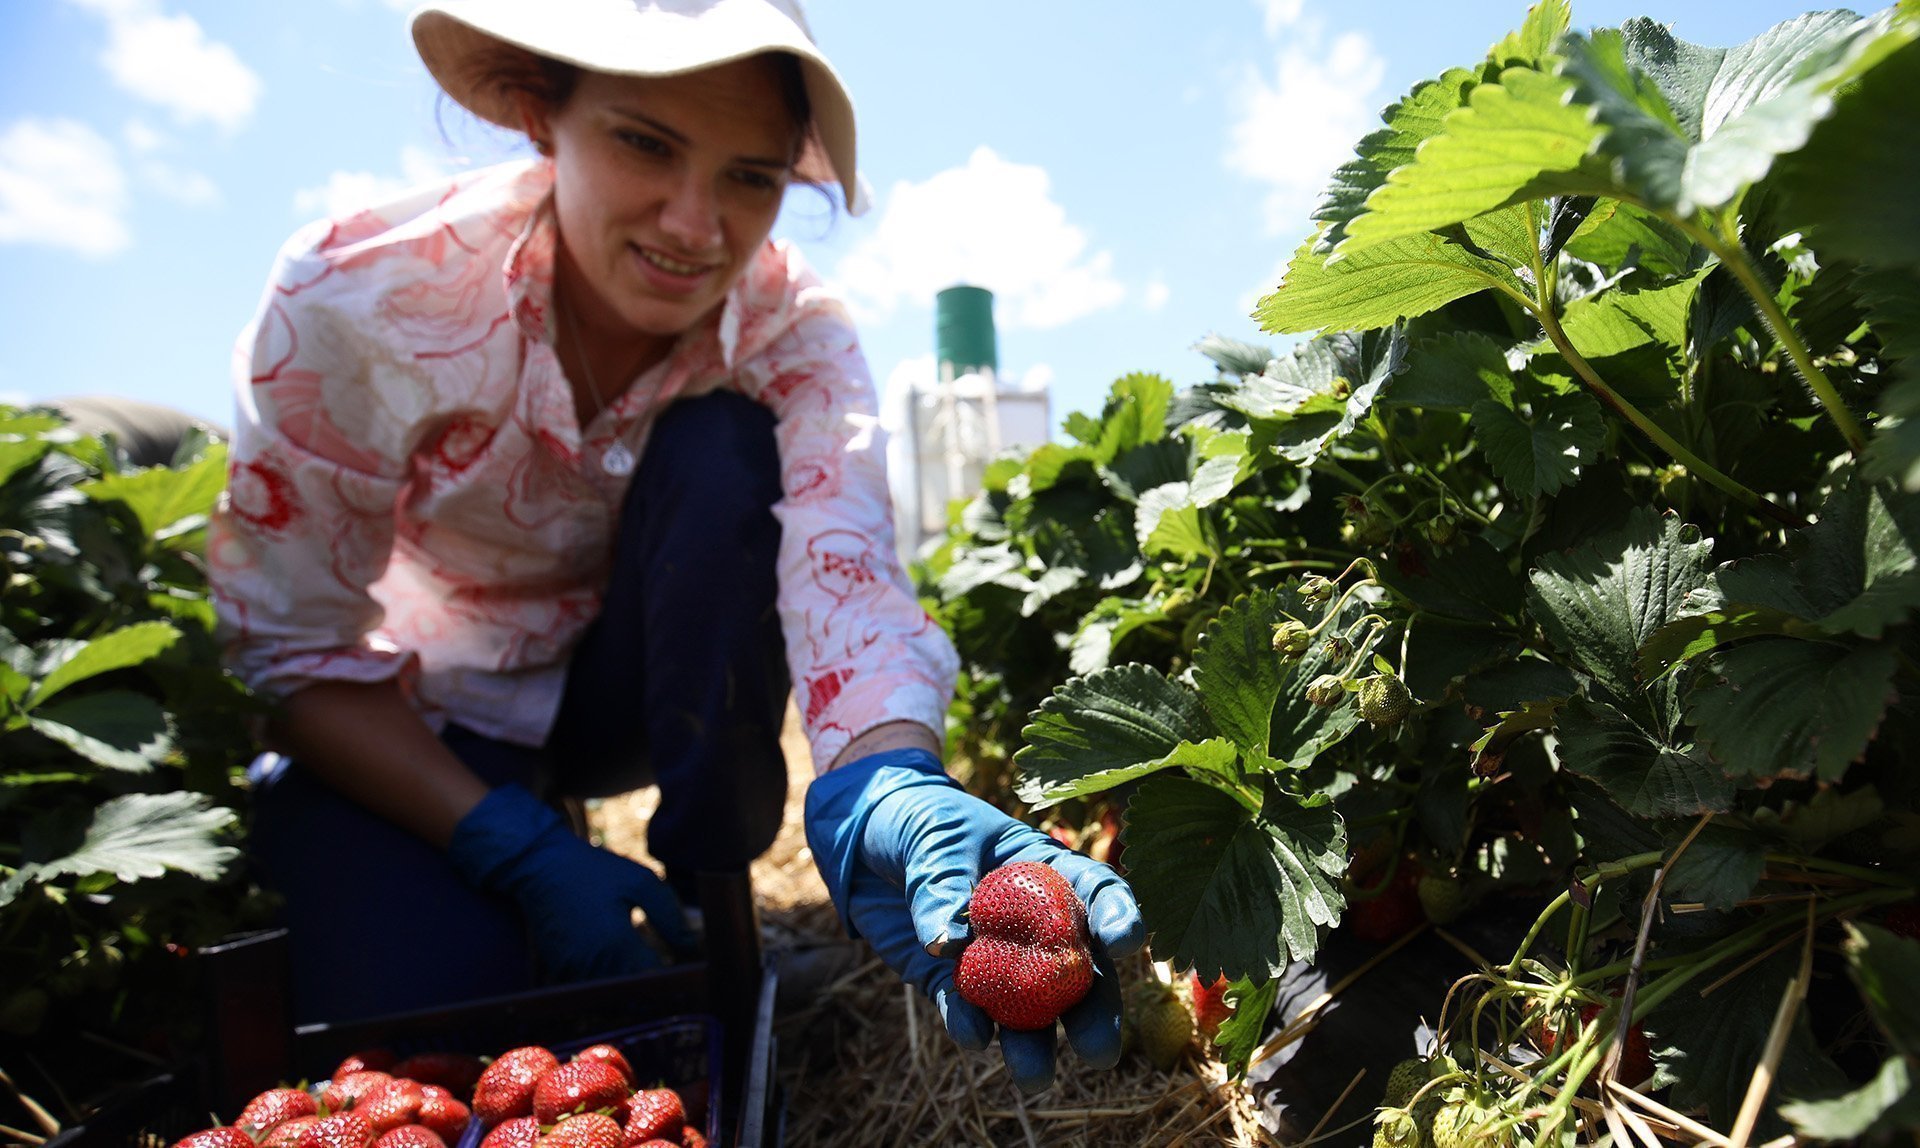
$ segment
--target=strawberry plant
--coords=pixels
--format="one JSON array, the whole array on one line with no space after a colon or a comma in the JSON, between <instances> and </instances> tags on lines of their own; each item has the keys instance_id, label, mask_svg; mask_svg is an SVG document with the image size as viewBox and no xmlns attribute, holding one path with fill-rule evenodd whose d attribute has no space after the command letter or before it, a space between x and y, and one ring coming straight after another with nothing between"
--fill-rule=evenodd
<instances>
[{"instance_id":1,"label":"strawberry plant","mask_svg":"<svg viewBox=\"0 0 1920 1148\"><path fill-rule=\"evenodd\" d=\"M1160 959L1234 984L1218 1047L1236 1068L1252 1056L1281 974L1388 890L1417 889L1427 918L1452 920L1491 900L1533 899L1541 913L1516 954L1457 987L1427 1087L1448 1116L1441 1134L1545 1142L1662 1121L1640 1093L1715 1128L1834 1139L1920 1126L1906 1083L1915 1064L1911 1012L1889 993L1920 947L1871 924L1913 900L1920 875L1914 610L1920 605L1920 226L1906 141L1920 125L1920 4L1801 16L1731 49L1685 43L1653 19L1576 32L1564 1L1543 0L1481 59L1413 87L1337 171L1281 281L1256 312L1267 331L1307 338L1285 354L1214 337L1201 344L1217 375L1183 390L1148 376L1120 380L1100 418L1071 417L1065 442L999 462L921 571L971 670L956 707L956 747L980 764L1013 759L1012 792L1032 809L1124 800L1126 863ZM1618 1061L1640 1031L1654 1076L1636 1091ZM1542 1025L1563 1037L1541 1050L1525 1034Z\"/></svg>"},{"instance_id":2,"label":"strawberry plant","mask_svg":"<svg viewBox=\"0 0 1920 1148\"><path fill-rule=\"evenodd\" d=\"M0 1046L36 1047L25 1039L83 1029L138 1044L167 1039L191 1015L174 952L219 938L244 918L251 900L236 871L237 775L250 753L251 699L220 667L201 552L207 513L224 485L225 447L201 438L185 444L173 467L127 468L110 441L76 435L53 413L0 406ZM103 1067L96 1049L88 1064Z\"/></svg>"}]
</instances>

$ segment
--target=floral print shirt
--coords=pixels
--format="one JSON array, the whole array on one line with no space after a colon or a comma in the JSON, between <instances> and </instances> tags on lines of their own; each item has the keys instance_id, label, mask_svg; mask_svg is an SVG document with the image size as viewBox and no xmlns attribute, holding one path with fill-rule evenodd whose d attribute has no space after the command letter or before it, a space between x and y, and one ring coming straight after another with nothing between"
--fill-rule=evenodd
<instances>
[{"instance_id":1,"label":"floral print shirt","mask_svg":"<svg viewBox=\"0 0 1920 1148\"><path fill-rule=\"evenodd\" d=\"M318 680L399 681L417 709L437 727L449 720L515 744L541 745L558 709L569 653L599 609L628 476L609 475L599 460L616 440L640 455L656 413L675 399L729 388L772 409L783 473L778 602L797 701L819 770L853 738L884 721L913 720L941 732L958 665L950 641L919 605L896 556L874 389L847 312L785 243L767 243L715 314L681 338L672 352L581 428L549 327L555 248L551 163L534 159L469 173L391 204L303 228L281 251L260 309L235 351L237 406L228 487L212 522L208 558L230 664L253 687L280 696Z\"/></svg>"}]
</instances>

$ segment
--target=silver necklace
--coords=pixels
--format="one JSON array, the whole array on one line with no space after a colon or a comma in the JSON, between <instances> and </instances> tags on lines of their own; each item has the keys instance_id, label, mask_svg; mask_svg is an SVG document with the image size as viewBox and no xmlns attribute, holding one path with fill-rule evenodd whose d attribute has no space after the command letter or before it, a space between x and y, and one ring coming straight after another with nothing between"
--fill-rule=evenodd
<instances>
[{"instance_id":1,"label":"silver necklace","mask_svg":"<svg viewBox=\"0 0 1920 1148\"><path fill-rule=\"evenodd\" d=\"M561 308L562 317L566 325L580 365L583 376L595 405L594 422L604 411L603 401L596 381L593 376L571 309ZM632 451L617 435L599 458L601 467L606 474L624 478L633 472L637 461Z\"/></svg>"}]
</instances>

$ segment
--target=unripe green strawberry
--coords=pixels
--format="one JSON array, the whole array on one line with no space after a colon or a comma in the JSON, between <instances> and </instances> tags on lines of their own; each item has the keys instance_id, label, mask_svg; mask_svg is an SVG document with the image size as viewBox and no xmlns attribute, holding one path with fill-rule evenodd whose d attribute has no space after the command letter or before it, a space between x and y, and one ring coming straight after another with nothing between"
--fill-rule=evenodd
<instances>
[{"instance_id":1,"label":"unripe green strawberry","mask_svg":"<svg viewBox=\"0 0 1920 1148\"><path fill-rule=\"evenodd\" d=\"M1336 588L1335 582L1321 575L1313 574L1304 578L1298 587L1298 592L1303 600L1311 604L1319 604L1328 601L1332 596Z\"/></svg>"},{"instance_id":2,"label":"unripe green strawberry","mask_svg":"<svg viewBox=\"0 0 1920 1148\"><path fill-rule=\"evenodd\" d=\"M1410 711L1412 702L1410 693L1402 680L1396 674L1382 673L1363 678L1359 683L1358 713L1373 726L1389 726L1400 723Z\"/></svg>"},{"instance_id":3,"label":"unripe green strawberry","mask_svg":"<svg viewBox=\"0 0 1920 1148\"><path fill-rule=\"evenodd\" d=\"M1312 704L1323 707L1329 707L1338 703L1344 696L1346 692L1343 679L1336 675L1324 674L1315 678L1307 687L1305 695Z\"/></svg>"},{"instance_id":4,"label":"unripe green strawberry","mask_svg":"<svg viewBox=\"0 0 1920 1148\"><path fill-rule=\"evenodd\" d=\"M1385 1088L1382 1105L1389 1108L1403 1108L1429 1080L1429 1070L1425 1061L1418 1058L1407 1058L1397 1063L1390 1072Z\"/></svg>"},{"instance_id":5,"label":"unripe green strawberry","mask_svg":"<svg viewBox=\"0 0 1920 1148\"><path fill-rule=\"evenodd\" d=\"M1192 1016L1170 986L1157 980L1150 980L1135 986L1130 995L1129 1008L1136 1040L1150 1062L1163 1071L1171 1069L1185 1052L1193 1037L1194 1029Z\"/></svg>"},{"instance_id":6,"label":"unripe green strawberry","mask_svg":"<svg viewBox=\"0 0 1920 1148\"><path fill-rule=\"evenodd\" d=\"M1457 536L1458 520L1450 513L1443 513L1421 524L1420 532L1427 541L1436 548L1443 548L1450 544Z\"/></svg>"},{"instance_id":7,"label":"unripe green strawberry","mask_svg":"<svg viewBox=\"0 0 1920 1148\"><path fill-rule=\"evenodd\" d=\"M1445 925L1457 920L1469 903L1466 890L1458 879L1443 873L1427 873L1420 878L1416 887L1416 893L1427 919L1437 925Z\"/></svg>"},{"instance_id":8,"label":"unripe green strawberry","mask_svg":"<svg viewBox=\"0 0 1920 1148\"><path fill-rule=\"evenodd\" d=\"M1358 496L1347 496L1343 501L1345 516L1341 531L1342 539L1350 544L1365 547L1379 546L1388 540L1392 533L1392 524L1377 513L1366 500Z\"/></svg>"},{"instance_id":9,"label":"unripe green strawberry","mask_svg":"<svg viewBox=\"0 0 1920 1148\"><path fill-rule=\"evenodd\" d=\"M1322 644L1321 651L1324 657L1331 661L1335 661L1345 658L1352 648L1344 637L1337 635L1328 637Z\"/></svg>"},{"instance_id":10,"label":"unripe green strawberry","mask_svg":"<svg viewBox=\"0 0 1920 1148\"><path fill-rule=\"evenodd\" d=\"M1420 1148L1425 1137L1413 1114L1401 1107L1387 1107L1380 1110L1375 1119L1375 1128L1372 1140L1372 1148Z\"/></svg>"},{"instance_id":11,"label":"unripe green strawberry","mask_svg":"<svg viewBox=\"0 0 1920 1148\"><path fill-rule=\"evenodd\" d=\"M1483 1148L1512 1148L1514 1139L1511 1126L1496 1133L1492 1129L1502 1115L1496 1103L1487 1094L1463 1088L1452 1091L1433 1116L1430 1133L1434 1148L1466 1148L1471 1144Z\"/></svg>"},{"instance_id":12,"label":"unripe green strawberry","mask_svg":"<svg viewBox=\"0 0 1920 1148\"><path fill-rule=\"evenodd\" d=\"M1303 656L1311 646L1313 640L1311 632L1305 624L1293 619L1288 619L1273 626L1272 648L1289 660Z\"/></svg>"}]
</instances>

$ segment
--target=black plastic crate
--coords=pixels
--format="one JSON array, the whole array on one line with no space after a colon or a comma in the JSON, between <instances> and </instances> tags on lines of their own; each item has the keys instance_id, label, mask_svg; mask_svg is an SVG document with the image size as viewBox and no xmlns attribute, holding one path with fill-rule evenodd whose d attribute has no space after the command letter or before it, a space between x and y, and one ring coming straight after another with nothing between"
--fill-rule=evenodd
<instances>
[{"instance_id":1,"label":"black plastic crate","mask_svg":"<svg viewBox=\"0 0 1920 1148\"><path fill-rule=\"evenodd\" d=\"M428 1051L458 1051L490 1056L519 1045L541 1044L561 1052L649 1032L641 1058L650 1064L666 1056L657 1078L674 1080L693 1057L691 1042L699 1038L698 1060L709 1077L710 1140L716 1147L771 1148L779 1143L778 1093L773 1084L775 1053L771 1027L775 975L761 966L758 921L744 876L702 875L700 903L707 922L707 959L634 976L559 986L447 1007L335 1024L292 1026L284 929L241 937L202 952L203 996L211 1038L203 1057L131 1089L119 1100L48 1142L48 1148L162 1147L210 1123L209 1113L229 1119L257 1092L287 1082L324 1080L348 1054L381 1046L401 1056ZM640 1084L647 1085L657 1074L634 1060ZM740 985L759 985L758 995L737 991Z\"/></svg>"}]
</instances>

